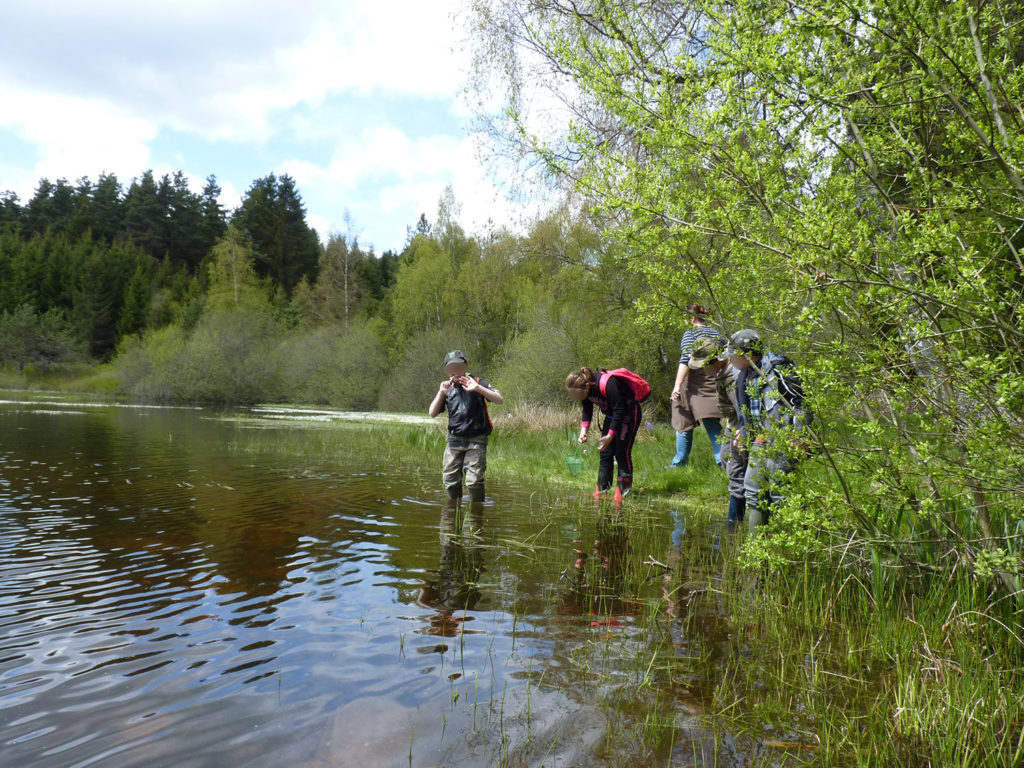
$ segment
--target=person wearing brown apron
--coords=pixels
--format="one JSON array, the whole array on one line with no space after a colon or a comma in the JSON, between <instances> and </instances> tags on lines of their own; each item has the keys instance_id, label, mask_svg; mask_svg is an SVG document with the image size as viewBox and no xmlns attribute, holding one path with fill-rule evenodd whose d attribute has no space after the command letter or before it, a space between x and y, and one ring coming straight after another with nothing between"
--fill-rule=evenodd
<instances>
[{"instance_id":1,"label":"person wearing brown apron","mask_svg":"<svg viewBox=\"0 0 1024 768\"><path fill-rule=\"evenodd\" d=\"M721 413L719 409L714 376L703 370L704 365L720 352L725 345L725 339L717 330L707 326L706 319L709 309L695 304L690 306L692 328L685 332L681 341L681 356L674 389L671 394L672 405L671 422L676 434L676 453L672 461L672 467L684 467L688 462L692 446L694 428L699 423L703 425L711 441L716 465L720 460L720 445L718 441L721 431ZM695 365L690 365L693 352L697 345L701 346L700 362L694 361ZM710 347L705 348L708 343L716 348L714 352Z\"/></svg>"}]
</instances>

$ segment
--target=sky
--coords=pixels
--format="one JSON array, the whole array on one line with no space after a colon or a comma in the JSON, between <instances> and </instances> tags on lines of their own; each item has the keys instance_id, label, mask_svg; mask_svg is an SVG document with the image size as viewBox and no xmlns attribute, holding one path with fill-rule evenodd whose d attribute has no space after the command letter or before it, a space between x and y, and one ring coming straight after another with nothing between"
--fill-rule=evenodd
<instances>
[{"instance_id":1,"label":"sky","mask_svg":"<svg viewBox=\"0 0 1024 768\"><path fill-rule=\"evenodd\" d=\"M41 178L74 180L114 172L125 188L148 168L158 176L183 170L197 192L211 173L223 189L222 204L233 210L255 178L288 173L295 179L307 209L307 219L325 241L331 233L357 237L361 246L400 251L422 212L433 222L446 184L452 186L463 226L471 233L485 230L488 220L508 225L516 212L478 158L479 137L471 132L472 116L460 94L468 78L469 55L464 44L465 13L459 0L305 0L293 3L270 0L37 0L0 3L0 191L11 190L27 203Z\"/></svg>"}]
</instances>

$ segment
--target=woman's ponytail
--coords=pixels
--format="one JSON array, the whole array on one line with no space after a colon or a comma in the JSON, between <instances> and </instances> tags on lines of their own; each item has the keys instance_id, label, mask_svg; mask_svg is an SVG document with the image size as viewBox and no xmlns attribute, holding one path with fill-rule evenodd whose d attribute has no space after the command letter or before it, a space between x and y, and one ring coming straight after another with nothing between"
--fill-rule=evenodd
<instances>
[{"instance_id":1,"label":"woman's ponytail","mask_svg":"<svg viewBox=\"0 0 1024 768\"><path fill-rule=\"evenodd\" d=\"M567 376L565 384L566 389L577 390L584 390L590 385L596 383L596 378L592 370L588 367L583 367L572 372Z\"/></svg>"}]
</instances>

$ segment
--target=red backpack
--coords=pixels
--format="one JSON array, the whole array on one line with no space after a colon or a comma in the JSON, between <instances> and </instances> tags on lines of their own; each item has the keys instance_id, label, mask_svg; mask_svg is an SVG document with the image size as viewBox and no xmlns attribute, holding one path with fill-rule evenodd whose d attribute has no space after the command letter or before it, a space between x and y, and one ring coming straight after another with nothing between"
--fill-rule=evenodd
<instances>
[{"instance_id":1,"label":"red backpack","mask_svg":"<svg viewBox=\"0 0 1024 768\"><path fill-rule=\"evenodd\" d=\"M609 377L616 376L627 380L634 395L636 402L641 403L645 401L650 396L651 388L648 382L636 373L626 368L619 368L611 370L605 370L599 369L599 377L598 384L601 395L606 398L606 388Z\"/></svg>"}]
</instances>

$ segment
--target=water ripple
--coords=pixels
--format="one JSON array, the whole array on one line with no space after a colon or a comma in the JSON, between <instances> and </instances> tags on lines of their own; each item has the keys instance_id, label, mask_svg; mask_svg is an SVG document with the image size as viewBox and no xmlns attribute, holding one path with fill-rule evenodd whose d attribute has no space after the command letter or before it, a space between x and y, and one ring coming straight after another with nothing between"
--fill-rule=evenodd
<instances>
[{"instance_id":1,"label":"water ripple","mask_svg":"<svg viewBox=\"0 0 1024 768\"><path fill-rule=\"evenodd\" d=\"M419 734L438 724L444 706L456 718L453 695L504 685L503 659L512 657L510 612L484 608L477 582L491 579L491 601L514 602L519 586L511 576L490 575L473 557L455 556L441 545L437 524L439 488L434 480L383 472L372 455L336 467L330 455L311 463L306 450L294 458L244 449L248 435L269 443L297 439L287 425L250 430L204 412L93 407L86 409L0 404L0 746L4 764L24 768L83 768L87 766L264 766L345 764L346 752L324 747L330 741L365 744L362 733L347 735L347 718L405 741L414 716L420 718ZM493 516L506 538L519 535L511 523Z\"/></svg>"}]
</instances>

